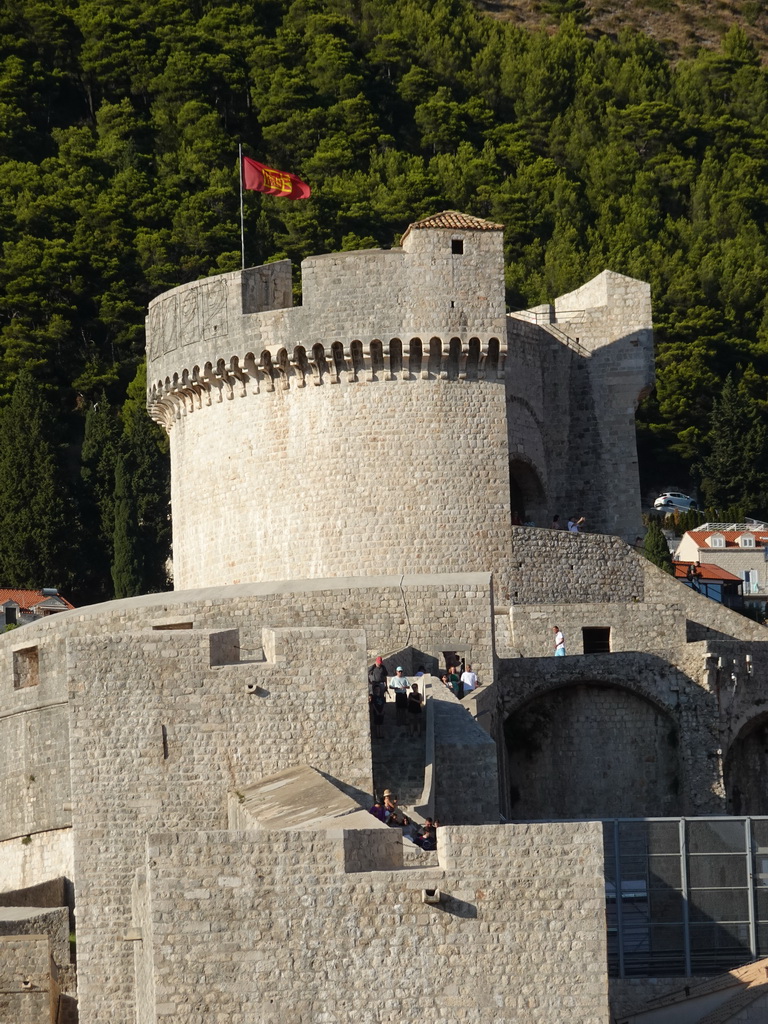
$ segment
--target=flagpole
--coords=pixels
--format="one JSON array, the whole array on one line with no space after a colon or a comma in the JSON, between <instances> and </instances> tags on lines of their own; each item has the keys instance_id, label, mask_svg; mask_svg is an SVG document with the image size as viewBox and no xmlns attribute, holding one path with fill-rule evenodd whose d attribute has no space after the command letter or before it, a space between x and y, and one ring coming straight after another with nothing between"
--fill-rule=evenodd
<instances>
[{"instance_id":1,"label":"flagpole","mask_svg":"<svg viewBox=\"0 0 768 1024\"><path fill-rule=\"evenodd\" d=\"M245 271L245 249L244 226L243 195L243 170L242 143L238 143L239 161L239 172L240 194L240 222L241 244L241 269Z\"/></svg>"}]
</instances>

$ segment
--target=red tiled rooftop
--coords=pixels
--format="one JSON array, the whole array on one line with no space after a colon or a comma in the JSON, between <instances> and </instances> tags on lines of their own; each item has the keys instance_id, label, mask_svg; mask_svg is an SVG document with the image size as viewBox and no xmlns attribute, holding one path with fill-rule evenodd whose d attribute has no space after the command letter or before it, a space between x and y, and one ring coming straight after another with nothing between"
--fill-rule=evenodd
<instances>
[{"instance_id":1,"label":"red tiled rooftop","mask_svg":"<svg viewBox=\"0 0 768 1024\"><path fill-rule=\"evenodd\" d=\"M404 234L403 239L410 230L439 228L443 229L464 230L503 231L504 225L453 210L447 210L440 213L428 216L409 225Z\"/></svg>"},{"instance_id":2,"label":"red tiled rooftop","mask_svg":"<svg viewBox=\"0 0 768 1024\"><path fill-rule=\"evenodd\" d=\"M741 577L710 563L698 563L687 561L674 561L675 578L681 579L686 579L688 567L692 565L696 567L700 579L704 581L730 581L743 582Z\"/></svg>"},{"instance_id":3,"label":"red tiled rooftop","mask_svg":"<svg viewBox=\"0 0 768 1024\"><path fill-rule=\"evenodd\" d=\"M707 543L708 538L714 535L722 535L725 539L726 548L731 547L739 548L738 538L747 533L754 537L756 547L761 547L768 544L768 532L763 531L755 532L742 530L738 531L718 530L712 530L710 531L688 531L689 535L699 547L710 547Z\"/></svg>"},{"instance_id":4,"label":"red tiled rooftop","mask_svg":"<svg viewBox=\"0 0 768 1024\"><path fill-rule=\"evenodd\" d=\"M75 607L69 601L60 594L53 595L49 594L43 594L42 590L19 589L9 588L0 588L0 606L10 602L16 603L21 609L29 611L38 605L53 598L59 600L65 604L68 609L72 609Z\"/></svg>"}]
</instances>

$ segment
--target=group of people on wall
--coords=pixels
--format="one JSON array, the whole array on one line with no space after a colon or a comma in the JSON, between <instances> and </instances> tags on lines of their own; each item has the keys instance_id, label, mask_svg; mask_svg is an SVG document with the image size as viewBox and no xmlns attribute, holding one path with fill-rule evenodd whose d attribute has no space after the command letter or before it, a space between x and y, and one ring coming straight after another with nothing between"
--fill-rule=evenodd
<instances>
[{"instance_id":1,"label":"group of people on wall","mask_svg":"<svg viewBox=\"0 0 768 1024\"><path fill-rule=\"evenodd\" d=\"M562 524L559 514L555 514L552 519L551 528L557 530L565 530L571 533L580 533L585 527L586 521L586 517L582 515L574 514L568 518L565 525ZM511 521L513 526L525 526L532 527L536 526L536 522L524 520L519 513L512 513Z\"/></svg>"},{"instance_id":2,"label":"group of people on wall","mask_svg":"<svg viewBox=\"0 0 768 1024\"><path fill-rule=\"evenodd\" d=\"M389 789L384 789L382 800L376 800L368 812L389 826L402 828L404 837L423 849L429 851L436 849L436 835L439 822L430 817L426 818L422 826L401 812L398 806L398 797Z\"/></svg>"},{"instance_id":3,"label":"group of people on wall","mask_svg":"<svg viewBox=\"0 0 768 1024\"><path fill-rule=\"evenodd\" d=\"M424 709L425 697L423 683L425 671L422 666L416 672L414 681L409 680L402 666L397 666L394 676L389 676L382 657L378 656L368 670L368 692L374 738L383 738L385 707L389 699L395 703L395 718L398 727L407 726L409 734L416 736L424 733ZM478 678L471 665L461 659L451 665L441 674L441 681L460 700L478 686Z\"/></svg>"},{"instance_id":4,"label":"group of people on wall","mask_svg":"<svg viewBox=\"0 0 768 1024\"><path fill-rule=\"evenodd\" d=\"M561 524L559 515L555 514L552 521L551 528L556 530L565 529L570 533L580 533L584 527L586 522L586 517L575 514L569 517L565 527Z\"/></svg>"}]
</instances>

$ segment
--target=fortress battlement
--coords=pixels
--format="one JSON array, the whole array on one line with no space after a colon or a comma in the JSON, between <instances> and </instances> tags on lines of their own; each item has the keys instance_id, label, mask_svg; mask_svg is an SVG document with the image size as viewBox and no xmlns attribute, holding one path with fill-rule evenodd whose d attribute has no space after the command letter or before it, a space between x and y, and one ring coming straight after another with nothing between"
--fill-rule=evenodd
<instances>
[{"instance_id":1,"label":"fortress battlement","mask_svg":"<svg viewBox=\"0 0 768 1024\"><path fill-rule=\"evenodd\" d=\"M466 340L454 336L447 340L434 336L424 340L420 337L369 341L334 342L329 346L317 342L310 350L299 344L290 352L284 347L273 353L268 347L257 356L251 351L243 357L236 355L183 370L150 386L148 398L149 415L169 431L175 419L217 401L314 385L429 380L476 380L503 381L506 346L499 337L483 339L474 336Z\"/></svg>"}]
</instances>

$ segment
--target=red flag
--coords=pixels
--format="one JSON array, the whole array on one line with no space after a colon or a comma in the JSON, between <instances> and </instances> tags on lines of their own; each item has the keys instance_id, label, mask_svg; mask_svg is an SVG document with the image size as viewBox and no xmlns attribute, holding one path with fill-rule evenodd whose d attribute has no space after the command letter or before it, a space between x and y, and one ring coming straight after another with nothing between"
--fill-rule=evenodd
<instances>
[{"instance_id":1,"label":"red flag","mask_svg":"<svg viewBox=\"0 0 768 1024\"><path fill-rule=\"evenodd\" d=\"M307 199L311 194L310 186L292 174L274 169L264 165L244 155L243 160L243 183L246 190L255 190L291 199Z\"/></svg>"}]
</instances>

